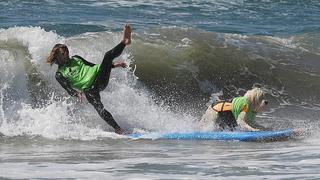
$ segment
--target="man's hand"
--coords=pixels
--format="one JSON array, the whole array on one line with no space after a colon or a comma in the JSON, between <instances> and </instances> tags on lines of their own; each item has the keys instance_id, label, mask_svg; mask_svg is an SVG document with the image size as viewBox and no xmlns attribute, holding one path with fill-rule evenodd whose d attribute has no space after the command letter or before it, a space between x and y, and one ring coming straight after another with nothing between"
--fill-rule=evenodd
<instances>
[{"instance_id":1,"label":"man's hand","mask_svg":"<svg viewBox=\"0 0 320 180\"><path fill-rule=\"evenodd\" d=\"M83 93L81 92L77 92L76 95L77 96L80 103L84 102L83 101Z\"/></svg>"},{"instance_id":2,"label":"man's hand","mask_svg":"<svg viewBox=\"0 0 320 180\"><path fill-rule=\"evenodd\" d=\"M120 62L118 63L114 63L114 66L115 68L118 67L126 68L127 66L128 65L124 62Z\"/></svg>"}]
</instances>

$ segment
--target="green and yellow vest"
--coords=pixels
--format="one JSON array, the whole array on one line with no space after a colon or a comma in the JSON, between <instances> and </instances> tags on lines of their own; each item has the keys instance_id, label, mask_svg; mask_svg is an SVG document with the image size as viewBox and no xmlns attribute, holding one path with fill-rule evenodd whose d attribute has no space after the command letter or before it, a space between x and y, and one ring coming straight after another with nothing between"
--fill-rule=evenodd
<instances>
[{"instance_id":1,"label":"green and yellow vest","mask_svg":"<svg viewBox=\"0 0 320 180\"><path fill-rule=\"evenodd\" d=\"M67 64L58 67L58 68L57 72L61 73L63 77L67 79L70 84L71 87L78 90L82 91L90 87L93 83L96 78L97 74L101 65L97 64L93 66L92 67L85 64L80 58L73 56L69 61Z\"/></svg>"}]
</instances>

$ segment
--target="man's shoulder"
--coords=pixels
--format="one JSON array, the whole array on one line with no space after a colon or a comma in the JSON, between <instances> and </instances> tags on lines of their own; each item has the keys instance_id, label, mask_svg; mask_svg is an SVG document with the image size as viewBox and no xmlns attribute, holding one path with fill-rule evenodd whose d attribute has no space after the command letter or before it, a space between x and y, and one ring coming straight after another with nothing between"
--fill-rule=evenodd
<instances>
[{"instance_id":1,"label":"man's shoulder","mask_svg":"<svg viewBox=\"0 0 320 180\"><path fill-rule=\"evenodd\" d=\"M64 76L62 74L58 69L55 74L55 78L58 79L60 79Z\"/></svg>"},{"instance_id":2,"label":"man's shoulder","mask_svg":"<svg viewBox=\"0 0 320 180\"><path fill-rule=\"evenodd\" d=\"M80 60L86 60L84 58L78 55L75 55L71 57L71 59Z\"/></svg>"}]
</instances>

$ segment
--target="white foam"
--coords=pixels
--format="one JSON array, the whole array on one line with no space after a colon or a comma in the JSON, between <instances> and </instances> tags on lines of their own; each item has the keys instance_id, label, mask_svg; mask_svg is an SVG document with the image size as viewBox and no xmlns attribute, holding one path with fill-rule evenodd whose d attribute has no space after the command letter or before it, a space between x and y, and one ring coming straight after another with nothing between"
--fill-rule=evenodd
<instances>
[{"instance_id":1,"label":"white foam","mask_svg":"<svg viewBox=\"0 0 320 180\"><path fill-rule=\"evenodd\" d=\"M0 29L0 40L1 40L5 41L16 40L20 42L25 46L27 47L33 61L39 63L39 64L43 62L42 60L48 55L48 53L51 49L55 43L64 41L64 39L55 33L51 31L49 32L46 31L40 27L15 27L11 28L5 29Z\"/></svg>"},{"instance_id":2,"label":"white foam","mask_svg":"<svg viewBox=\"0 0 320 180\"><path fill-rule=\"evenodd\" d=\"M223 34L224 38L226 42L231 44L240 46L243 45L251 45L264 43L263 44L269 43L276 47L277 48L286 48L289 50L296 50L307 51L308 53L308 50L302 47L299 43L295 41L295 36L290 37L286 37L266 36L250 36L238 34Z\"/></svg>"}]
</instances>

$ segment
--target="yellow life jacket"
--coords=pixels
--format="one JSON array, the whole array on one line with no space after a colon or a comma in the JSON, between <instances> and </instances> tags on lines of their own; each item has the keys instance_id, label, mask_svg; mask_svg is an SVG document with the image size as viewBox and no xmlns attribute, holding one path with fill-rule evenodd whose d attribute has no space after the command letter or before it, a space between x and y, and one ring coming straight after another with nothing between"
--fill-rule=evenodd
<instances>
[{"instance_id":1,"label":"yellow life jacket","mask_svg":"<svg viewBox=\"0 0 320 180\"><path fill-rule=\"evenodd\" d=\"M212 104L213 111L214 109L217 112L222 112L231 111L232 109L232 103L230 102L220 102L216 104ZM241 112L247 112L247 110L246 105L242 110L241 108Z\"/></svg>"}]
</instances>

